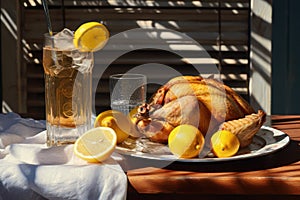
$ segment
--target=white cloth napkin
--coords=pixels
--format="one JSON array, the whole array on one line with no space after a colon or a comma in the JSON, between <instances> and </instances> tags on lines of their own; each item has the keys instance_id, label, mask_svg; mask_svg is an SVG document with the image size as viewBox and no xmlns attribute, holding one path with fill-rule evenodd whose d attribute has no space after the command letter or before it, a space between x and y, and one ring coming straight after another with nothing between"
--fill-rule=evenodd
<instances>
[{"instance_id":1,"label":"white cloth napkin","mask_svg":"<svg viewBox=\"0 0 300 200\"><path fill-rule=\"evenodd\" d=\"M103 200L108 199L126 199L127 189L127 178L124 172L118 163L112 158L107 159L105 162L97 164L90 164L76 157L73 153L73 145L48 148L45 144L46 136L44 121L38 121L31 119L25 119L13 112L8 114L0 114L0 200L11 199L65 199L99 199Z\"/></svg>"}]
</instances>

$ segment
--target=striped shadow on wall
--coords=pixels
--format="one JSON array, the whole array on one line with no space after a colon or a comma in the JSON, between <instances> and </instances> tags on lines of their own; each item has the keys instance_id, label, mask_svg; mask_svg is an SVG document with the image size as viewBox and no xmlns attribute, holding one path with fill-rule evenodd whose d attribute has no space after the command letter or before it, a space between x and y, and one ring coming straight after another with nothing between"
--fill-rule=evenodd
<instances>
[{"instance_id":1,"label":"striped shadow on wall","mask_svg":"<svg viewBox=\"0 0 300 200\"><path fill-rule=\"evenodd\" d=\"M52 21L53 30L58 31L65 27L74 30L82 23L94 20L104 22L113 35L135 28L154 29L161 31L169 29L184 34L198 42L208 51L209 55L208 59L197 59L197 54L184 41L176 40L177 48L182 51L190 52L191 58L182 58L170 52L151 48L135 50L127 53L115 60L104 73L98 86L95 102L97 113L109 108L109 99L108 76L113 73L122 73L142 64L157 63L171 67L185 74L193 74L198 73L192 68L190 63L206 65L213 63L219 68L222 80L248 100L249 98L248 84L249 74L249 26L250 0L201 0L197 1L149 0L107 0L97 1L63 0L59 1L49 1L49 8ZM19 44L22 82L23 88L20 92L22 96L27 115L39 119L44 119L44 87L42 61L42 55L43 35L47 30L41 1L33 0L23 0L20 4L19 27L20 33ZM148 98L160 86L152 83L148 88ZM168 77L159 73L152 78L162 79L158 82L166 82ZM108 49L113 54L118 52L121 47ZM170 37L168 42L174 42Z\"/></svg>"}]
</instances>

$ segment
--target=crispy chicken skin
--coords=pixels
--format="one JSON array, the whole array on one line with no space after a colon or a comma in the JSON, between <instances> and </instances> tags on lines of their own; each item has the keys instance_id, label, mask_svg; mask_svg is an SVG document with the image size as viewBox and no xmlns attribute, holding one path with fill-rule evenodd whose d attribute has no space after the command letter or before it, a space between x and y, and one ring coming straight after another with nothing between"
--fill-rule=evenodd
<instances>
[{"instance_id":1,"label":"crispy chicken skin","mask_svg":"<svg viewBox=\"0 0 300 200\"><path fill-rule=\"evenodd\" d=\"M219 130L227 130L235 134L238 138L240 142L240 147L245 147L252 143L253 136L256 134L265 121L266 114L263 111L259 110L258 113L253 113L249 115L247 115L243 118L238 119L225 122L220 125Z\"/></svg>"},{"instance_id":2,"label":"crispy chicken skin","mask_svg":"<svg viewBox=\"0 0 300 200\"><path fill-rule=\"evenodd\" d=\"M160 88L158 90L152 97L149 103L141 106L135 118L137 129L151 140L157 142L166 143L170 132L177 126L181 124L190 124L198 127L203 135L217 130L222 124L227 127L230 126L223 123L231 121L242 119L247 115L255 113L254 109L238 94L229 87L214 79L207 78L203 78L200 76L180 76L172 79ZM263 111L259 111L256 118L247 118L248 122L243 124L247 127L241 129L251 129L251 131L243 131L243 137L238 137L242 140L250 140L249 138L253 137L253 133L258 131L261 127L262 123L257 123L257 118L259 118L261 122L263 122L265 114ZM238 125L232 125L231 130L238 130ZM244 144L248 144L248 142L241 141ZM245 137L249 133L250 137Z\"/></svg>"}]
</instances>

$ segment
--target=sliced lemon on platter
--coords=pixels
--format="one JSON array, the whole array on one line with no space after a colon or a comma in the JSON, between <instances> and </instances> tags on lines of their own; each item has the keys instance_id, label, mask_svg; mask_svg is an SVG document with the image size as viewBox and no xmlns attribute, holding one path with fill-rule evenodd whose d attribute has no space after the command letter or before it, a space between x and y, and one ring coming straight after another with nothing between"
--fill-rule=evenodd
<instances>
[{"instance_id":1,"label":"sliced lemon on platter","mask_svg":"<svg viewBox=\"0 0 300 200\"><path fill-rule=\"evenodd\" d=\"M112 128L115 132L117 136L117 144L119 144L129 137L129 134L131 130L131 122L128 117L121 112L116 110L108 110L99 114L96 119L94 125L94 127L108 127Z\"/></svg>"},{"instance_id":2,"label":"sliced lemon on platter","mask_svg":"<svg viewBox=\"0 0 300 200\"><path fill-rule=\"evenodd\" d=\"M74 154L80 158L89 162L101 162L107 159L112 154L116 147L117 136L114 130L108 127L99 127L91 129L90 129L77 139L74 145Z\"/></svg>"},{"instance_id":3,"label":"sliced lemon on platter","mask_svg":"<svg viewBox=\"0 0 300 200\"><path fill-rule=\"evenodd\" d=\"M168 143L170 151L177 157L182 158L193 158L199 155L199 154L203 148L205 142L204 137L198 128L194 126L185 124L184 125L180 125L176 127L176 128L172 130L168 138Z\"/></svg>"},{"instance_id":4,"label":"sliced lemon on platter","mask_svg":"<svg viewBox=\"0 0 300 200\"><path fill-rule=\"evenodd\" d=\"M236 135L235 135L229 131L224 130L220 130L213 134L211 138L211 145L213 154L219 158L224 158L233 156L238 152L240 145L240 143Z\"/></svg>"},{"instance_id":5,"label":"sliced lemon on platter","mask_svg":"<svg viewBox=\"0 0 300 200\"><path fill-rule=\"evenodd\" d=\"M102 24L98 22L88 22L83 24L75 31L73 40L74 46L82 51L87 52L92 52L97 51L103 48L107 42L107 41L109 37L109 32L107 28Z\"/></svg>"}]
</instances>

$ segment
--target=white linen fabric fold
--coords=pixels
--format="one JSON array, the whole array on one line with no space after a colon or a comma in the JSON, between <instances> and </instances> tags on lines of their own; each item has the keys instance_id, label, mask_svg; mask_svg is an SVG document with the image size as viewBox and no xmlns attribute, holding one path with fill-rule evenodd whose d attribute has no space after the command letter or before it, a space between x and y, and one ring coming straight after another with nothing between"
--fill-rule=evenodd
<instances>
[{"instance_id":1,"label":"white linen fabric fold","mask_svg":"<svg viewBox=\"0 0 300 200\"><path fill-rule=\"evenodd\" d=\"M45 144L46 139L45 122L21 118L17 113L9 113L7 114L0 114L0 200L13 199L56 199L99 199L103 200L108 199L126 199L127 189L127 178L124 172L118 163L112 158L107 159L105 162L97 164L88 163L76 157L73 153L73 145L48 148ZM111 157L118 157L117 154Z\"/></svg>"}]
</instances>

